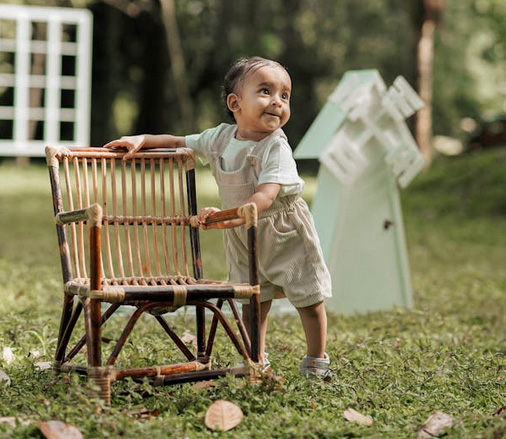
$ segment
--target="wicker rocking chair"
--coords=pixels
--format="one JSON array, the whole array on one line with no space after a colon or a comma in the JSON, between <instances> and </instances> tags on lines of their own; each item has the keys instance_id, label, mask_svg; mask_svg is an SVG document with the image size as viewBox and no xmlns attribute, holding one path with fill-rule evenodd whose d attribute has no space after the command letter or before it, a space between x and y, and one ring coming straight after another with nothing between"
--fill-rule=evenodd
<instances>
[{"instance_id":1,"label":"wicker rocking chair","mask_svg":"<svg viewBox=\"0 0 506 439\"><path fill-rule=\"evenodd\" d=\"M135 380L147 377L156 384L170 384L212 379L229 373L251 377L259 374L259 292L256 257L256 206L252 204L214 214L208 221L216 222L243 217L249 234L250 270L249 284L236 284L203 278L198 225L195 221L197 215L194 156L190 149L142 150L129 160L123 160L124 152L102 148L62 148L46 147L46 156L49 169L64 285L63 307L54 364L54 371L77 372L86 375L98 385L101 397L108 406L111 401L111 383L129 377ZM181 363L116 369L115 363L140 317L147 313L156 320L187 361ZM195 309L196 347L193 352L170 325L164 314L185 305ZM223 327L226 335L244 361L244 366L212 368L213 347L219 324ZM101 333L103 325L124 305L130 305L133 311L106 360ZM236 298L250 299L251 325L249 334L242 322L235 303ZM72 335L82 315L84 319L84 335L80 338ZM86 354L85 364L75 364L77 354L82 351ZM227 301L232 313L226 315L221 308Z\"/></svg>"}]
</instances>

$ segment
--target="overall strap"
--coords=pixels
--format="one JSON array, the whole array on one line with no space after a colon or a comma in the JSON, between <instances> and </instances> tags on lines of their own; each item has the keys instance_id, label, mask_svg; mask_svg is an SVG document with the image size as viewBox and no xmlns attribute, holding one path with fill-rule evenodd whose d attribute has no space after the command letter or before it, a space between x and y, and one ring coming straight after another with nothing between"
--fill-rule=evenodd
<instances>
[{"instance_id":1,"label":"overall strap","mask_svg":"<svg viewBox=\"0 0 506 439\"><path fill-rule=\"evenodd\" d=\"M223 130L218 136L215 141L211 146L209 163L212 174L216 177L216 165L219 160L219 158L225 149L228 145L231 139L235 132L235 128L234 130Z\"/></svg>"}]
</instances>

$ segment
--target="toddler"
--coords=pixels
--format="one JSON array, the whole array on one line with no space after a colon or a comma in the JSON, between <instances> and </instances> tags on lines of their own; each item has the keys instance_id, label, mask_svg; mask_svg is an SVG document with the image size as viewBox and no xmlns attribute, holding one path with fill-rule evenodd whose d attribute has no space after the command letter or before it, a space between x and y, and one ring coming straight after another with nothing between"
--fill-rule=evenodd
<instances>
[{"instance_id":1,"label":"toddler","mask_svg":"<svg viewBox=\"0 0 506 439\"><path fill-rule=\"evenodd\" d=\"M267 328L267 316L274 298L285 295L298 311L305 333L307 352L300 365L301 375L326 377L329 372L329 358L325 351L327 322L324 299L331 296L331 281L329 272L324 262L319 241L308 206L300 196L305 184L298 174L292 152L282 128L290 118L291 79L286 69L277 62L259 57L238 60L224 77L223 100L233 124L224 123L198 134L185 136L159 135L126 136L108 143L105 147L124 147L128 149L127 157L142 148L187 147L193 149L210 167L217 183L223 210L252 202L258 207L258 258L261 308L260 345L261 360L266 367L269 363L265 353L265 340ZM223 228L229 280L233 282L248 282L247 234L244 227L231 228L243 224L243 220L232 220L220 224L205 226ZM206 217L218 208L204 208L199 213L199 219L205 224ZM248 304L243 304L243 319L248 329L250 314Z\"/></svg>"}]
</instances>

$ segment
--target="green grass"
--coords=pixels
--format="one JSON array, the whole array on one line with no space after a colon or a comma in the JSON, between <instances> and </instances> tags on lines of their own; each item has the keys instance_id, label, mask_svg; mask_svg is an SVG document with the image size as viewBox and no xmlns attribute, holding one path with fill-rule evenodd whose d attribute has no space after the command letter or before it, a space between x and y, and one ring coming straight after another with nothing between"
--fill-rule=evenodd
<instances>
[{"instance_id":1,"label":"green grass","mask_svg":"<svg viewBox=\"0 0 506 439\"><path fill-rule=\"evenodd\" d=\"M284 378L280 385L252 385L228 378L218 381L216 386L198 390L191 385L160 388L126 382L114 384L112 409L97 411L97 403L83 378L38 371L33 363L52 360L58 328L61 282L46 168L39 164L20 169L4 162L0 168L0 351L10 346L16 356L10 365L0 358L0 368L10 376L12 385L1 389L0 415L40 421L58 419L76 425L86 438L297 438L413 438L427 417L437 409L454 416L454 424L445 437L496 439L506 437L506 418L493 414L506 404L506 336L506 268L506 149L478 155L439 159L429 171L419 176L402 195L415 304L413 309L349 316L329 315L328 351L333 361L333 378L329 383L311 382L297 376L298 363L305 350L302 330L295 315L271 318L268 336L268 349L275 371ZM177 355L171 347L166 347L154 325L147 321L144 329L126 349L124 361L134 364L146 360L162 361ZM211 402L222 398L237 403L246 415L241 425L226 433L210 432L204 425L204 415ZM204 264L209 275L224 276L220 232L204 235ZM13 427L0 423L0 438L39 438L43 436L35 425ZM216 203L214 182L208 173L200 173L201 206ZM371 428L351 423L342 416L348 406L374 418ZM218 363L231 360L230 347L218 342L215 358ZM174 318L175 327L192 331L192 318L182 313ZM145 420L134 414L142 406L156 414ZM315 180L310 177L306 196L310 199Z\"/></svg>"}]
</instances>

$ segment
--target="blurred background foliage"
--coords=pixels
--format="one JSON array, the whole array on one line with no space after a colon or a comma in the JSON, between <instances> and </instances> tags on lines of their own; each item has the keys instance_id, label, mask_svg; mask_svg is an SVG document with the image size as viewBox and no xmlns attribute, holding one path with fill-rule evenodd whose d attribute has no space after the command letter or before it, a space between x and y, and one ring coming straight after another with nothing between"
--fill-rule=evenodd
<instances>
[{"instance_id":1,"label":"blurred background foliage","mask_svg":"<svg viewBox=\"0 0 506 439\"><path fill-rule=\"evenodd\" d=\"M433 37L432 102L432 134L456 138L465 143L481 121L498 117L505 113L506 77L506 2L502 0L177 0L11 0L6 3L88 8L93 12L94 21L92 112L92 145L99 145L120 135L144 132L182 134L199 131L226 119L219 99L222 79L231 63L238 58L256 54L278 60L287 67L294 81L292 118L286 129L293 146L297 144L345 72L352 69L378 69L388 86L400 74L417 89L420 68L417 62L417 48L429 4L438 4L440 9Z\"/></svg>"}]
</instances>

